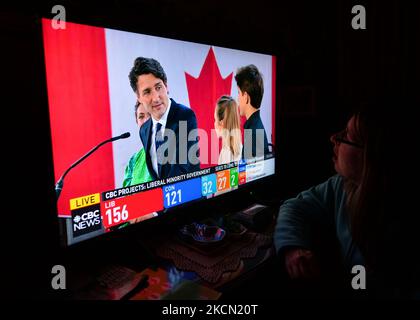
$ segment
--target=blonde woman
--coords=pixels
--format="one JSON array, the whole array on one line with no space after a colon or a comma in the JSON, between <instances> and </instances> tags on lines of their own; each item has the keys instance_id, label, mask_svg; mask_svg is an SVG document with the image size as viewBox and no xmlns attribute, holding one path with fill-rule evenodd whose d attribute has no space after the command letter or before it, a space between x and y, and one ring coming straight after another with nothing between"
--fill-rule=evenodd
<instances>
[{"instance_id":1,"label":"blonde woman","mask_svg":"<svg viewBox=\"0 0 420 320\"><path fill-rule=\"evenodd\" d=\"M242 141L239 118L238 108L236 102L231 96L224 95L219 98L216 104L215 112L214 116L215 120L214 126L218 137L222 137L222 147L217 164L223 164L241 160L242 150Z\"/></svg>"}]
</instances>

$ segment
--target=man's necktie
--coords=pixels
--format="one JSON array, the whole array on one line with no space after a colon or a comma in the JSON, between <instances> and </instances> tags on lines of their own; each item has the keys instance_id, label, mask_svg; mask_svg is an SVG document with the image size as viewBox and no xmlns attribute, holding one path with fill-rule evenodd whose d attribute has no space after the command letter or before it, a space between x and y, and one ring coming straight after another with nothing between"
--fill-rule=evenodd
<instances>
[{"instance_id":1,"label":"man's necktie","mask_svg":"<svg viewBox=\"0 0 420 320\"><path fill-rule=\"evenodd\" d=\"M162 145L164 141L163 139L162 124L158 122L156 128L155 142L156 152L157 161L158 175L160 178L161 174L161 168L163 161L163 150L159 150L160 146Z\"/></svg>"}]
</instances>

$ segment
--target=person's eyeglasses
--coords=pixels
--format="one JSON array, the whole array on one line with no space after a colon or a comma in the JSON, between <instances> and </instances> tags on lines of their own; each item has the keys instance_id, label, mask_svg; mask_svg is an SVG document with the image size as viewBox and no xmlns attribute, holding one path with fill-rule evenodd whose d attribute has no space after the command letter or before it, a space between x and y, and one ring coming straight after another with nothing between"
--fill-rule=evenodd
<instances>
[{"instance_id":1,"label":"person's eyeglasses","mask_svg":"<svg viewBox=\"0 0 420 320\"><path fill-rule=\"evenodd\" d=\"M357 148L363 148L363 145L350 141L346 139L345 138L347 131L345 130L343 130L333 135L335 141L339 143L343 143L349 145L350 145Z\"/></svg>"}]
</instances>

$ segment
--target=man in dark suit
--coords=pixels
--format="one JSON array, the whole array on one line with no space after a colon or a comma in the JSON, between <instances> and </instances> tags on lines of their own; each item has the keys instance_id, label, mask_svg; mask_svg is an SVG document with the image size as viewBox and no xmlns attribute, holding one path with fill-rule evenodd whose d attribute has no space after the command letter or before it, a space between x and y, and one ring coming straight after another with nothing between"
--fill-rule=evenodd
<instances>
[{"instance_id":1,"label":"man in dark suit","mask_svg":"<svg viewBox=\"0 0 420 320\"><path fill-rule=\"evenodd\" d=\"M154 179L163 179L198 170L200 169L197 124L196 117L192 109L176 102L168 97L167 82L167 77L160 63L154 59L139 57L134 60L134 65L129 75L130 84L137 96L138 101L144 105L147 111L151 114L151 118L143 124L140 130L140 137L146 152L146 161L149 171Z\"/></svg>"},{"instance_id":2,"label":"man in dark suit","mask_svg":"<svg viewBox=\"0 0 420 320\"><path fill-rule=\"evenodd\" d=\"M245 116L247 120L244 125L244 146L242 152L242 158L247 159L257 157L261 157L269 153L268 145L268 141L265 129L260 116L260 108L264 91L263 79L259 71L256 66L252 64L238 69L235 79L238 87L238 102L240 115Z\"/></svg>"}]
</instances>

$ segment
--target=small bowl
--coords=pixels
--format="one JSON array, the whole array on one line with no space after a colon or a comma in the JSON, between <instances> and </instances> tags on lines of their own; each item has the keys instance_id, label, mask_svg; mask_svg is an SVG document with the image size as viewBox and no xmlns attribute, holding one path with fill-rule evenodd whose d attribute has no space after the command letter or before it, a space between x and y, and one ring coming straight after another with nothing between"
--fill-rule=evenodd
<instances>
[{"instance_id":1,"label":"small bowl","mask_svg":"<svg viewBox=\"0 0 420 320\"><path fill-rule=\"evenodd\" d=\"M186 225L180 229L181 235L192 238L195 241L201 244L211 244L219 242L223 240L226 234L225 230L217 226L209 226L205 224L193 223L189 225Z\"/></svg>"}]
</instances>

